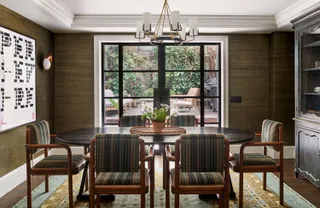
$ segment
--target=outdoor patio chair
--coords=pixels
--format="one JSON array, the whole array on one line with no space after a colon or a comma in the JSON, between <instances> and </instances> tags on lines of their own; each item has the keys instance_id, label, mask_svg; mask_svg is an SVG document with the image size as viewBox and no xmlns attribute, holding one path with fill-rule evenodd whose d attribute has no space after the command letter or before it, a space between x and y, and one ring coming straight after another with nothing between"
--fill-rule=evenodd
<instances>
[{"instance_id":1,"label":"outdoor patio chair","mask_svg":"<svg viewBox=\"0 0 320 208\"><path fill-rule=\"evenodd\" d=\"M219 194L219 207L229 207L229 141L222 135L211 134L213 135L182 135L180 139L177 140L175 144L176 152L175 156L172 156L168 147L166 150L167 160L175 162L175 168L166 171L166 208L170 208L170 190L175 196L175 208L179 208L179 194ZM170 188L170 180L172 184Z\"/></svg>"},{"instance_id":2,"label":"outdoor patio chair","mask_svg":"<svg viewBox=\"0 0 320 208\"><path fill-rule=\"evenodd\" d=\"M140 207L145 207L145 195L148 191L150 182L150 206L154 207L154 176L153 153L153 149L151 148L149 153L146 157L144 150L145 142L137 135L101 134L96 136L96 138L91 141L90 146L90 207L93 208L95 204L94 199L97 194L96 203L98 208L100 205L100 194L140 194L141 199L140 203ZM152 164L150 170L145 168L145 162L150 160Z\"/></svg>"},{"instance_id":3,"label":"outdoor patio chair","mask_svg":"<svg viewBox=\"0 0 320 208\"><path fill-rule=\"evenodd\" d=\"M191 109L191 108L198 105L198 98L186 98L183 100L179 100L173 103L174 108L189 108L190 111ZM170 97L185 96L200 96L200 88L190 88L187 95L174 95Z\"/></svg>"},{"instance_id":4,"label":"outdoor patio chair","mask_svg":"<svg viewBox=\"0 0 320 208\"><path fill-rule=\"evenodd\" d=\"M280 172L280 178L279 182L280 192L280 204L283 205L283 148L283 123L265 119L262 125L261 142L248 142L243 144L240 149L240 154L233 154L230 162L230 166L234 171L239 173L239 208L243 207L243 174L247 172L263 172L263 189L266 190L266 172ZM269 146L276 151L280 151L279 164L276 163L271 157L267 156L267 146ZM244 153L244 149L251 146L259 146L264 147L264 154L256 153Z\"/></svg>"},{"instance_id":5,"label":"outdoor patio chair","mask_svg":"<svg viewBox=\"0 0 320 208\"><path fill-rule=\"evenodd\" d=\"M119 104L118 103L118 98L112 99L114 98L107 98L109 99L105 99L105 110L107 115L112 113L113 112L118 113ZM130 98L123 99L123 106L124 112L127 112L128 109L132 109L130 108L134 105L134 101ZM107 89L106 88L104 95L106 97L116 97L112 91L113 90ZM130 95L126 94L125 93L124 97L130 97Z\"/></svg>"}]
</instances>

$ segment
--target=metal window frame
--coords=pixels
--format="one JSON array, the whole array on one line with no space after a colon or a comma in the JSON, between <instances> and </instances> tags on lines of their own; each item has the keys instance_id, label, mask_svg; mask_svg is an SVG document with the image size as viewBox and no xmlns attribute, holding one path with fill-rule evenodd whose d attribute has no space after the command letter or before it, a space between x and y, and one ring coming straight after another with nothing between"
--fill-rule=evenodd
<instances>
[{"instance_id":1,"label":"metal window frame","mask_svg":"<svg viewBox=\"0 0 320 208\"><path fill-rule=\"evenodd\" d=\"M200 98L200 126L203 126L207 124L218 124L219 127L221 127L221 105L222 107L221 93L221 43L186 43L182 45L168 44L158 45L152 47L158 47L158 70L123 70L123 47L128 46L152 46L148 43L114 43L104 42L100 44L102 45L101 50L102 57L106 56L105 55L105 46L112 45L117 45L119 54L118 58L119 64L119 71L109 71L104 69L105 63L105 59L101 58L102 63L101 64L102 68L101 73L103 79L101 84L103 90L105 89L105 82L104 78L105 73L115 72L119 74L119 95L115 97L104 97L104 90L101 91L102 103L102 123L105 125L118 125L116 124L107 124L105 121L105 99L118 99L119 109L119 120L123 113L123 99L129 99L123 96L123 73L141 73L148 72L153 73L158 72L158 88L165 88L166 84L166 72L200 72L200 96L175 96L175 98ZM175 46L179 47L190 46L200 46L200 70L171 70L173 69L165 70L165 57L166 53L165 50L166 46ZM204 89L204 76L206 72L218 72L218 96L205 96ZM218 70L205 70L205 52L204 50L205 46L209 46L214 45L218 46L217 61L218 59ZM218 122L205 122L205 114L204 110L206 98L218 99ZM152 98L154 97L141 96L136 97L130 97L130 99L135 99Z\"/></svg>"}]
</instances>

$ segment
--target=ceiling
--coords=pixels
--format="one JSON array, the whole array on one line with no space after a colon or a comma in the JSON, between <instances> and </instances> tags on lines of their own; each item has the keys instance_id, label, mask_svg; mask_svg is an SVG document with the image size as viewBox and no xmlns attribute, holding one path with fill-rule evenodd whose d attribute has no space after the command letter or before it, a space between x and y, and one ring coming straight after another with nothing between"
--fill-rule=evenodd
<instances>
[{"instance_id":1,"label":"ceiling","mask_svg":"<svg viewBox=\"0 0 320 208\"><path fill-rule=\"evenodd\" d=\"M284 9L297 2L299 0L199 0L195 1L177 0L167 0L172 11L176 10L180 11L180 14L207 15L275 15ZM136 1L130 0L78 0L63 0L64 4L72 10L74 14L86 15L87 14L141 14L148 11L154 14L160 14L164 0L140 0Z\"/></svg>"},{"instance_id":2,"label":"ceiling","mask_svg":"<svg viewBox=\"0 0 320 208\"><path fill-rule=\"evenodd\" d=\"M142 17L142 13L147 11L153 14L153 24L155 25L162 7L164 0L139 0L137 1L129 0L31 0L0 0L1 4L29 19L56 33L65 32L135 32L136 24ZM292 26L290 20L316 7L320 6L320 0L199 0L195 1L177 0L169 0L168 2L172 11L176 10L180 11L182 23L187 23L189 17L193 16L198 18L200 34L211 33L269 33L275 31L285 31L292 30Z\"/></svg>"}]
</instances>

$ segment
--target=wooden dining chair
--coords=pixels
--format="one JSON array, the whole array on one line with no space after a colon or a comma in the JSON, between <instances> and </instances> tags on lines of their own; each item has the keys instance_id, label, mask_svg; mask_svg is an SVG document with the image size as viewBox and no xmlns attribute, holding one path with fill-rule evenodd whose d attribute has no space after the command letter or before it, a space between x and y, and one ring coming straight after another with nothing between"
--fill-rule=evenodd
<instances>
[{"instance_id":1,"label":"wooden dining chair","mask_svg":"<svg viewBox=\"0 0 320 208\"><path fill-rule=\"evenodd\" d=\"M145 168L145 161L150 161L153 163L153 148L151 148L148 156L145 155L144 149L145 143L138 135L101 134L96 136L96 138L91 141L90 146L90 207L93 208L95 203L94 201L95 195L97 196L96 201L97 207L100 207L100 194L140 194L141 200L141 207L145 208L145 196L150 186L150 206L154 207L154 166L152 163L150 171Z\"/></svg>"},{"instance_id":2,"label":"wooden dining chair","mask_svg":"<svg viewBox=\"0 0 320 208\"><path fill-rule=\"evenodd\" d=\"M186 126L184 127L191 126L198 126L198 120L195 115L188 114L186 115L179 115L170 117L167 121L167 126L176 126L181 127ZM169 161L165 159L165 157L166 155L164 151L163 167L164 167L163 173L164 171L163 182L163 186L165 189L165 175L166 169L169 169ZM169 145L171 155L174 156L175 154L175 145Z\"/></svg>"},{"instance_id":3,"label":"wooden dining chair","mask_svg":"<svg viewBox=\"0 0 320 208\"><path fill-rule=\"evenodd\" d=\"M180 139L177 140L175 144L176 152L175 156L171 155L169 146L166 149L167 160L175 162L175 168L166 171L167 176L166 185L166 208L170 207L170 180L172 184L171 189L172 192L175 196L175 208L179 208L179 194L219 194L219 207L229 207L229 147L229 142L223 135L211 134L205 135L182 135Z\"/></svg>"},{"instance_id":4,"label":"wooden dining chair","mask_svg":"<svg viewBox=\"0 0 320 208\"><path fill-rule=\"evenodd\" d=\"M142 126L146 126L150 127L150 120L146 119L147 118L143 119L142 116L143 115L122 115L119 121L119 126L121 127L125 127Z\"/></svg>"},{"instance_id":5,"label":"wooden dining chair","mask_svg":"<svg viewBox=\"0 0 320 208\"><path fill-rule=\"evenodd\" d=\"M28 208L32 207L31 175L45 175L45 192L49 192L49 175L68 175L69 201L69 207L73 207L73 192L72 175L78 174L84 168L85 164L84 155L72 155L71 150L69 146L64 144L50 144L50 133L49 126L48 122L43 120L32 123L27 126L26 133L26 159L27 193L27 204ZM44 148L44 158L32 167L31 164L32 158L34 153L39 152L37 151ZM48 155L48 149L52 148L62 148L66 150L67 155Z\"/></svg>"},{"instance_id":6,"label":"wooden dining chair","mask_svg":"<svg viewBox=\"0 0 320 208\"><path fill-rule=\"evenodd\" d=\"M280 192L280 204L283 205L283 141L283 124L279 122L266 119L263 122L262 127L261 138L261 142L248 142L243 144L240 149L240 154L233 154L233 160L230 160L230 166L234 172L238 172L240 177L239 182L239 207L242 208L243 206L243 174L253 172L263 172L263 189L266 190L267 171L268 172L280 172L280 178L279 182ZM271 157L267 156L267 146L271 147L276 151L280 152L279 163L272 159ZM251 147L254 146L260 146L264 148L264 153L244 153L245 147Z\"/></svg>"}]
</instances>

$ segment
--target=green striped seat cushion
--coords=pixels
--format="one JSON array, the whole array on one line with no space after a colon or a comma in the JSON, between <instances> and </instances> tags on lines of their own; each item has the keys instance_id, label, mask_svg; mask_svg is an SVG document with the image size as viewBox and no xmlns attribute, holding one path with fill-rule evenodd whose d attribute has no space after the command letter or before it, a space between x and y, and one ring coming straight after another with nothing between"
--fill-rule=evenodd
<instances>
[{"instance_id":1,"label":"green striped seat cushion","mask_svg":"<svg viewBox=\"0 0 320 208\"><path fill-rule=\"evenodd\" d=\"M138 172L99 172L95 180L95 184L98 185L140 185L140 171ZM146 170L145 168L145 174L147 177L148 172L147 168Z\"/></svg>"},{"instance_id":2,"label":"green striped seat cushion","mask_svg":"<svg viewBox=\"0 0 320 208\"><path fill-rule=\"evenodd\" d=\"M224 179L221 173L219 172L181 172L180 170L180 175L179 184L182 185L215 185L224 184ZM175 169L171 169L171 173L173 177L173 181L175 172L174 174Z\"/></svg>"},{"instance_id":3,"label":"green striped seat cushion","mask_svg":"<svg viewBox=\"0 0 320 208\"><path fill-rule=\"evenodd\" d=\"M67 155L50 155L42 160L36 164L33 168L67 168L68 166L68 160ZM85 160L83 156L84 155L73 155L72 158L72 173L78 173L81 171L85 164Z\"/></svg>"},{"instance_id":4,"label":"green striped seat cushion","mask_svg":"<svg viewBox=\"0 0 320 208\"><path fill-rule=\"evenodd\" d=\"M244 166L252 166L269 165L276 165L277 163L270 157L260 153L245 153L244 156ZM237 153L232 155L234 155L234 160L230 161L233 167L237 168L238 166L239 168L240 160L240 155Z\"/></svg>"}]
</instances>

